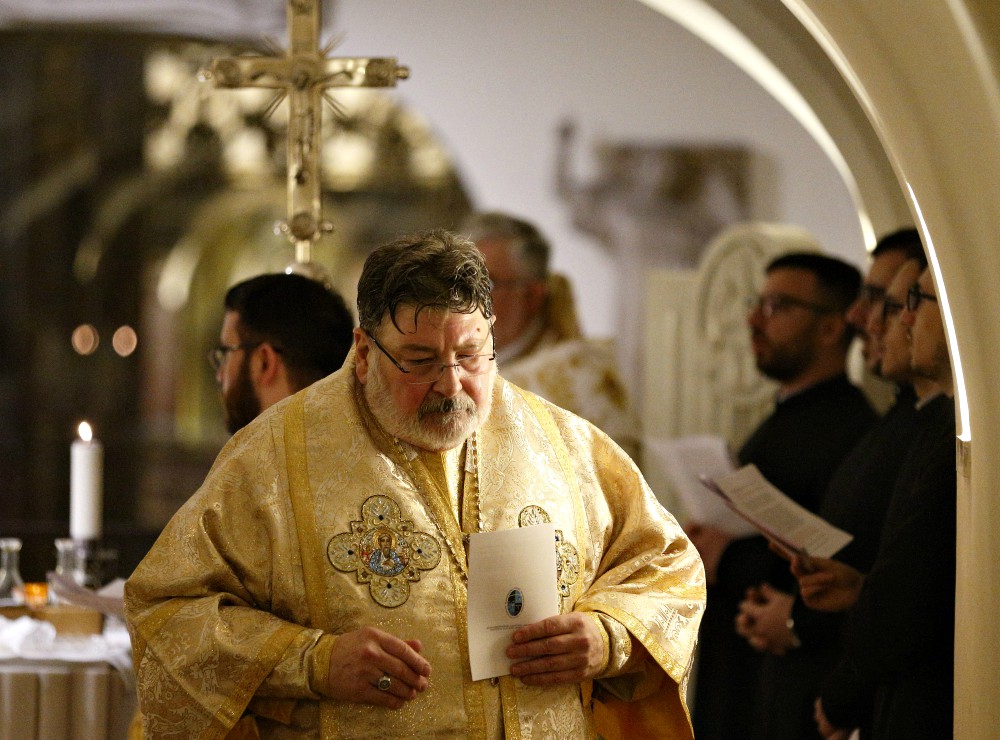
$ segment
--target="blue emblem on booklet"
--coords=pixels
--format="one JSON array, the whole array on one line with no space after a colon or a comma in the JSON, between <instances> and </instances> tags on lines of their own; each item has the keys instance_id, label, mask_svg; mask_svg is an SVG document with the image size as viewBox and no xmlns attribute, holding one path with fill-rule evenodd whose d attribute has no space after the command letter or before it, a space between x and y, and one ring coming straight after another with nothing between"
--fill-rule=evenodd
<instances>
[{"instance_id":1,"label":"blue emblem on booklet","mask_svg":"<svg viewBox=\"0 0 1000 740\"><path fill-rule=\"evenodd\" d=\"M520 589L514 588L508 594L506 600L506 611L510 617L516 617L523 610L523 595Z\"/></svg>"}]
</instances>

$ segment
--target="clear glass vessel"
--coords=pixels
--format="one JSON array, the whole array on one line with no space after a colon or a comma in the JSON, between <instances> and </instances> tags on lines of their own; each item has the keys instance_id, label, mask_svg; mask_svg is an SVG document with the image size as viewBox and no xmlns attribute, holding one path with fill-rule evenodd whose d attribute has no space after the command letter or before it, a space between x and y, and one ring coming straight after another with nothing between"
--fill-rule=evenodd
<instances>
[{"instance_id":1,"label":"clear glass vessel","mask_svg":"<svg viewBox=\"0 0 1000 740\"><path fill-rule=\"evenodd\" d=\"M0 538L0 606L19 606L24 604L24 585L19 568L19 557L22 545L21 540L16 538Z\"/></svg>"}]
</instances>

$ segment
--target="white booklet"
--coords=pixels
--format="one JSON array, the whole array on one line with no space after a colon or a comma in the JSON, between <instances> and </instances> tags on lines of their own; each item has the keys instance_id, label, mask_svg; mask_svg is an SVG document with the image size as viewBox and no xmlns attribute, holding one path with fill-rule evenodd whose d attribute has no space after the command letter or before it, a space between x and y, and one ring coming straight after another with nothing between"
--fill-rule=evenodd
<instances>
[{"instance_id":1,"label":"white booklet","mask_svg":"<svg viewBox=\"0 0 1000 740\"><path fill-rule=\"evenodd\" d=\"M468 609L468 638L472 679L477 680L510 674L511 661L506 655L506 649L511 643L511 635L519 627L559 614L557 582L555 528L549 523L502 531L471 534L469 544Z\"/></svg>"},{"instance_id":2,"label":"white booklet","mask_svg":"<svg viewBox=\"0 0 1000 740\"><path fill-rule=\"evenodd\" d=\"M853 536L831 524L798 504L783 493L763 477L755 465L747 465L728 475L718 479L704 478L702 482L710 490L716 493L724 503L737 513L790 557L797 554L806 558L813 556L829 558L852 540Z\"/></svg>"},{"instance_id":3,"label":"white booklet","mask_svg":"<svg viewBox=\"0 0 1000 740\"><path fill-rule=\"evenodd\" d=\"M697 435L677 438L646 439L643 452L644 467L659 467L660 479L666 479L677 496L682 512L676 512L682 523L694 522L715 527L737 537L749 536L756 533L756 529L717 496L709 494L701 482L701 478L718 479L732 473L736 468L725 440L718 436Z\"/></svg>"}]
</instances>

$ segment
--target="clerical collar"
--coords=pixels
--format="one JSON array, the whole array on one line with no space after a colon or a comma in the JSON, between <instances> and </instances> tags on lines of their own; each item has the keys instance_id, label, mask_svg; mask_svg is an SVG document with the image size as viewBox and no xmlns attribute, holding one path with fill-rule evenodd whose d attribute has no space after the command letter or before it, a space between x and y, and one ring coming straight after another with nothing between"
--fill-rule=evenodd
<instances>
[{"instance_id":1,"label":"clerical collar","mask_svg":"<svg viewBox=\"0 0 1000 740\"><path fill-rule=\"evenodd\" d=\"M842 379L846 380L846 373L839 373L818 381L810 385L787 392L777 391L775 398L776 404L779 405L808 392L828 384L839 381Z\"/></svg>"}]
</instances>

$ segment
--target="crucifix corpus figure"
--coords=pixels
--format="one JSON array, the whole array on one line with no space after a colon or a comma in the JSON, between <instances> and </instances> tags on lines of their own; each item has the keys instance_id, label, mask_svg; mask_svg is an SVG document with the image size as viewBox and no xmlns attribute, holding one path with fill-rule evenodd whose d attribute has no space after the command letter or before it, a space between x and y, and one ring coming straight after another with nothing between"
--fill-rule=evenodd
<instances>
[{"instance_id":1,"label":"crucifix corpus figure","mask_svg":"<svg viewBox=\"0 0 1000 740\"><path fill-rule=\"evenodd\" d=\"M324 98L336 109L334 102L328 96L328 89L336 87L390 87L409 76L409 68L397 64L396 58L326 58L329 48L319 49L319 33L321 26L320 0L288 0L289 47L285 55L233 57L213 60L207 74L217 87L231 89L253 87L276 89L278 93L268 110L273 110L287 95L290 111L287 139L287 221L282 228L295 245L297 263L310 263L313 244L323 232L332 230L332 225L321 220L321 183L319 173L320 140L322 119L321 103Z\"/></svg>"}]
</instances>

